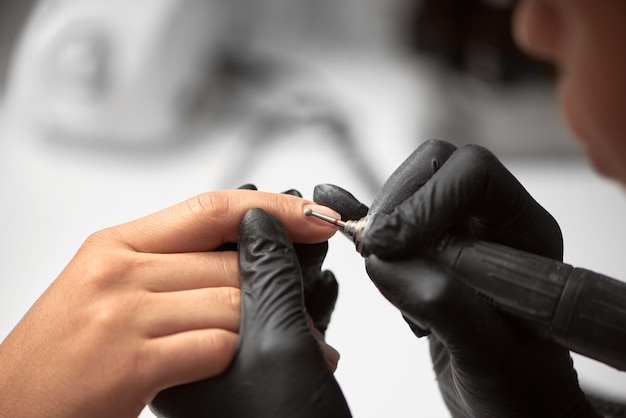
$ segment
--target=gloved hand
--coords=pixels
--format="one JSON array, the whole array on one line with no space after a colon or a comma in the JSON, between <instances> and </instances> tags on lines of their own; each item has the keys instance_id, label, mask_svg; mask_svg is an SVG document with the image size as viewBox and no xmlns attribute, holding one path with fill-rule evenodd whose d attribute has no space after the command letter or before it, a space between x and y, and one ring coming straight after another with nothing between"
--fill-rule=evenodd
<instances>
[{"instance_id":1,"label":"gloved hand","mask_svg":"<svg viewBox=\"0 0 626 418\"><path fill-rule=\"evenodd\" d=\"M338 284L332 272L328 270L322 270L322 265L328 250L328 241L314 244L293 243L298 258L303 277L305 307L314 327L313 331L318 339L323 339L336 303L338 292ZM333 353L330 348L325 353L333 372L337 365L338 353ZM218 250L225 251L237 251L237 243L229 243L221 246ZM281 193L302 198L302 194L297 189L290 189ZM237 189L258 190L254 184L246 183Z\"/></svg>"},{"instance_id":2,"label":"gloved hand","mask_svg":"<svg viewBox=\"0 0 626 418\"><path fill-rule=\"evenodd\" d=\"M328 250L328 241L315 244L306 244L294 243L294 248L298 257L303 278L305 308L314 325L313 331L318 334L318 338L324 336L334 310L338 294L338 284L332 272L328 270L322 270L322 265ZM302 194L297 189L291 189L282 193L303 198ZM334 359L327 356L327 359L333 367L333 372L336 367L338 358Z\"/></svg>"},{"instance_id":3,"label":"gloved hand","mask_svg":"<svg viewBox=\"0 0 626 418\"><path fill-rule=\"evenodd\" d=\"M346 418L351 416L341 391L310 328L304 306L302 275L297 254L284 228L276 218L261 209L253 209L246 214L240 225L238 243L242 298L242 316L237 353L229 368L222 375L203 381L171 388L159 393L151 404L151 408L158 416L176 418L189 417L198 418L205 417L238 418L242 417L263 418L285 417L306 418L331 417ZM310 303L317 307L317 323L326 324L335 299L319 289L337 289L323 281L320 285L312 284L312 295L319 294L325 295Z\"/></svg>"},{"instance_id":4,"label":"gloved hand","mask_svg":"<svg viewBox=\"0 0 626 418\"><path fill-rule=\"evenodd\" d=\"M565 349L527 334L503 315L493 309L456 274L428 257L428 249L448 233L495 242L556 259L562 257L562 240L559 226L490 152L477 146L468 146L458 149L444 141L429 141L418 148L388 179L369 210L370 214L377 213L364 236L363 245L368 273L382 294L399 309L417 336L430 335L431 356L443 399L454 417L598 417L580 389L569 352ZM324 185L317 188L313 199L340 212L349 208L356 211L360 204L335 186Z\"/></svg>"}]
</instances>

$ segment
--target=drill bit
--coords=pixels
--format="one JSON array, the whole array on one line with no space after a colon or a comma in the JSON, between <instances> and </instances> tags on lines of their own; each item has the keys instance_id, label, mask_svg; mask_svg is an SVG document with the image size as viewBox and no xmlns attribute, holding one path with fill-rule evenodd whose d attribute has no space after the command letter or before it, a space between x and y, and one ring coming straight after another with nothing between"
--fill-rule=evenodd
<instances>
[{"instance_id":1,"label":"drill bit","mask_svg":"<svg viewBox=\"0 0 626 418\"><path fill-rule=\"evenodd\" d=\"M370 219L370 215L357 220L349 220L345 221L315 212L309 208L304 209L304 215L308 216L312 216L339 227L342 231L352 239L358 251L361 252L361 245L364 231Z\"/></svg>"},{"instance_id":2,"label":"drill bit","mask_svg":"<svg viewBox=\"0 0 626 418\"><path fill-rule=\"evenodd\" d=\"M347 223L339 219L334 218L326 215L315 212L311 209L310 208L306 208L303 213L307 216L312 216L325 221L334 225L338 226L341 230L345 230Z\"/></svg>"}]
</instances>

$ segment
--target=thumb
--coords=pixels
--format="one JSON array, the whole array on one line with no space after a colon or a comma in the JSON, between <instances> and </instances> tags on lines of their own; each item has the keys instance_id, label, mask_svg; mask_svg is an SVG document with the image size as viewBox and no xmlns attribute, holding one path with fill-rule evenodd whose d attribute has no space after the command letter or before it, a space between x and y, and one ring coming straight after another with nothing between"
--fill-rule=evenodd
<instances>
[{"instance_id":1,"label":"thumb","mask_svg":"<svg viewBox=\"0 0 626 418\"><path fill-rule=\"evenodd\" d=\"M318 184L314 189L313 198L314 202L331 208L340 213L342 219L359 219L367 215L369 208L361 202L348 191L338 186L330 184Z\"/></svg>"},{"instance_id":2,"label":"thumb","mask_svg":"<svg viewBox=\"0 0 626 418\"><path fill-rule=\"evenodd\" d=\"M309 330L304 308L302 277L298 258L288 234L285 228L278 219L262 209L251 209L244 215L239 228L239 263L241 283L242 315L240 335L250 336L254 334L275 337L279 334L299 334L312 336Z\"/></svg>"}]
</instances>

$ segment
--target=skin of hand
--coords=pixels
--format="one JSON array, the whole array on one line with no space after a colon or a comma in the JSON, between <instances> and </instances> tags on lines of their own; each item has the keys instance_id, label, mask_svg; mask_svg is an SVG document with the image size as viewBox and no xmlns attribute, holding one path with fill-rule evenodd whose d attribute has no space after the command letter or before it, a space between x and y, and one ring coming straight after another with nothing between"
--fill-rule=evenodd
<instances>
[{"instance_id":1,"label":"skin of hand","mask_svg":"<svg viewBox=\"0 0 626 418\"><path fill-rule=\"evenodd\" d=\"M566 120L595 168L601 173L626 184L626 119L623 114L626 107L626 12L626 3L622 0L605 0L598 2L586 0L519 0L514 18L514 32L519 45L530 53L554 64L559 71L558 93L560 106Z\"/></svg>"},{"instance_id":2,"label":"skin of hand","mask_svg":"<svg viewBox=\"0 0 626 418\"><path fill-rule=\"evenodd\" d=\"M235 358L225 372L213 378L167 389L158 394L150 406L157 416L173 418L190 418L205 417L236 418L242 417L259 418L289 417L294 418L350 418L350 412L340 389L311 330L304 303L306 287L300 266L303 259L292 244L286 230L279 220L261 209L252 209L243 217L238 242L242 300L242 321ZM333 302L325 307L332 309Z\"/></svg>"},{"instance_id":3,"label":"skin of hand","mask_svg":"<svg viewBox=\"0 0 626 418\"><path fill-rule=\"evenodd\" d=\"M333 227L303 216L303 209L315 204L294 196L246 190L233 190L202 194L169 208L131 222L97 232L87 239L61 274L35 303L0 346L0 401L3 416L36 417L135 417L161 389L217 375L226 369L234 355L240 318L239 272L236 251L215 251L224 243L236 242L239 223L249 208L263 208L281 220L293 241L312 244L326 241L335 231ZM316 208L332 215L328 208Z\"/></svg>"},{"instance_id":4,"label":"skin of hand","mask_svg":"<svg viewBox=\"0 0 626 418\"><path fill-rule=\"evenodd\" d=\"M561 258L562 244L560 229L554 220L523 188L492 154L480 147L468 146L458 149L442 141L429 141L420 146L396 171L385 184L370 208L369 214L377 213L365 234L364 245L371 254L366 260L368 274L381 293L399 309L413 331L419 337L430 334L431 357L443 398L453 417L597 417L581 390L567 350L529 335L502 314L496 311L456 274L428 257L428 249L446 234L492 241L552 258ZM349 206L347 197L326 185L314 194L314 201L332 207L340 212ZM344 203L342 208L335 202L341 195ZM353 202L351 207L358 208L359 202Z\"/></svg>"}]
</instances>

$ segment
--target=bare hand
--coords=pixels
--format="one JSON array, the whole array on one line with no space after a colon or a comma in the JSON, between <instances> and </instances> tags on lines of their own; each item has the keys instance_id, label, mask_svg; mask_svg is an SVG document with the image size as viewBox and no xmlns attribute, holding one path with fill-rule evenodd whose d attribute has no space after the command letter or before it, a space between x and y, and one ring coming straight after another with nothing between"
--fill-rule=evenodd
<instances>
[{"instance_id":1,"label":"bare hand","mask_svg":"<svg viewBox=\"0 0 626 418\"><path fill-rule=\"evenodd\" d=\"M267 210L283 222L294 242L315 243L328 239L336 229L312 218L302 216L303 208L313 203L293 196L244 190L234 190L203 194L151 215L122 225L97 232L88 238L68 265L0 346L0 402L3 416L36 417L137 417L146 404L161 390L168 387L214 376L222 372L231 361L236 346L240 315L239 276L236 252L215 250L223 243L236 242L239 223L248 209L257 207Z\"/></svg>"}]
</instances>

